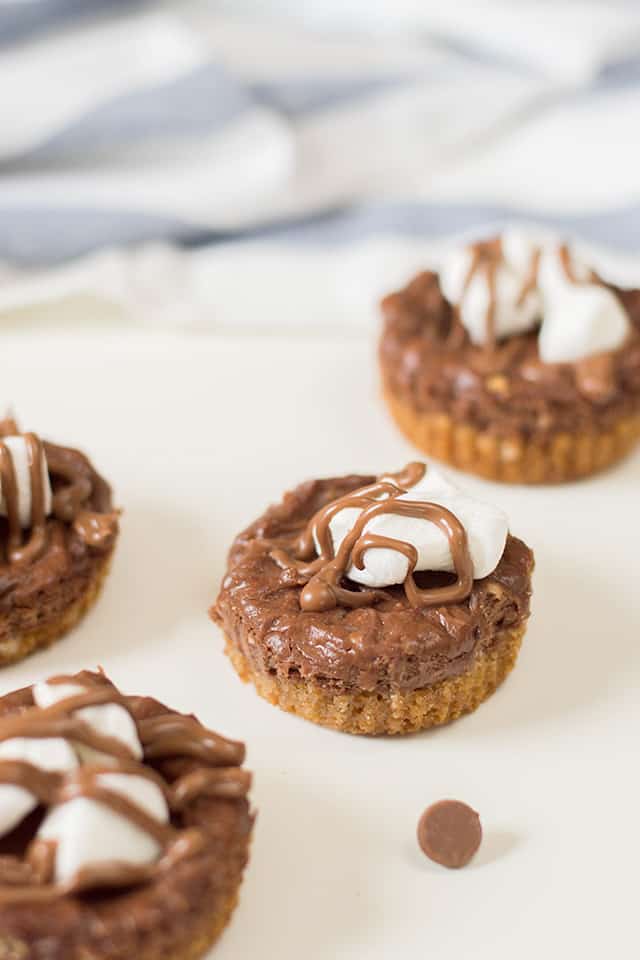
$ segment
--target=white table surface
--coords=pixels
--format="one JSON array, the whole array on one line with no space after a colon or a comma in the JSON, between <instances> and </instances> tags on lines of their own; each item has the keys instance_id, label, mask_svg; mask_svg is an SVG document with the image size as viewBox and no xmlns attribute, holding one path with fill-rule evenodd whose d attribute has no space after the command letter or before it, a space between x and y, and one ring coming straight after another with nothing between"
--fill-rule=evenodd
<instances>
[{"instance_id":1,"label":"white table surface","mask_svg":"<svg viewBox=\"0 0 640 960\"><path fill-rule=\"evenodd\" d=\"M363 339L233 339L90 333L2 337L2 400L13 406L24 427L85 449L115 486L117 501L125 510L116 561L103 598L81 626L60 644L0 673L1 692L52 673L102 665L126 692L153 694L230 736L246 740L258 815L250 863L233 923L213 953L217 960L424 960L633 956L637 937L637 860L640 852L637 695L640 675L640 586L638 572L640 455L601 478L563 488L520 489L465 480L469 489L505 506L514 532L534 546L537 558L532 620L517 668L501 691L473 715L445 729L404 739L362 739L334 733L279 712L239 682L223 654L220 633L207 618L232 536L288 487L305 478L339 472L396 470L416 455L390 425L378 398L372 344ZM486 836L479 854L465 871L447 871L424 858L415 842L415 825L424 805L448 795L467 801L480 812Z\"/></svg>"}]
</instances>

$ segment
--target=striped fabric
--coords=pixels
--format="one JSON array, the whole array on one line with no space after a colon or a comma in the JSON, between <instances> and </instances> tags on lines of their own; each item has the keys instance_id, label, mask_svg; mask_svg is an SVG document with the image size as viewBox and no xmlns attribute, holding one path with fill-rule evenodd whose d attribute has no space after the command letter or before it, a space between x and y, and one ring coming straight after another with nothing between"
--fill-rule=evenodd
<instances>
[{"instance_id":1,"label":"striped fabric","mask_svg":"<svg viewBox=\"0 0 640 960\"><path fill-rule=\"evenodd\" d=\"M291 27L240 24L205 10L199 17L119 0L6 0L0 7L0 110L6 119L0 138L0 258L23 267L58 263L107 246L167 240L198 248L312 251L335 246L354 248L381 238L430 241L518 219L545 223L597 245L609 245L629 253L640 250L640 158L634 132L640 123L640 63L627 48L600 67L597 77L576 83L485 55L461 54L456 45L398 38L321 38Z\"/></svg>"}]
</instances>

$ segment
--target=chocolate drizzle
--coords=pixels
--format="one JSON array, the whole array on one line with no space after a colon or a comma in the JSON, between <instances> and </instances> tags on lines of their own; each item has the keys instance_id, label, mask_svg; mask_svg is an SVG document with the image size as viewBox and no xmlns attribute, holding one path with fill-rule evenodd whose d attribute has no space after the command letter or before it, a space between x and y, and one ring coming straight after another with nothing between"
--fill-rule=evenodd
<instances>
[{"instance_id":1,"label":"chocolate drizzle","mask_svg":"<svg viewBox=\"0 0 640 960\"><path fill-rule=\"evenodd\" d=\"M495 318L497 306L497 277L499 269L504 261L503 245L500 236L470 244L471 260L464 280L461 301L454 307L454 315L457 321L455 329L459 330L461 326L460 317L461 302L475 276L482 273L485 277L488 290L488 302L485 319L485 348L489 354L495 354L497 347L497 336L495 326ZM521 307L527 296L537 287L542 251L541 247L536 247L532 252L527 271L516 299L516 306ZM561 244L557 250L557 255L564 273L569 282L576 285L582 282L600 284L604 283L595 271L590 270L587 278L583 282L577 277L569 245Z\"/></svg>"},{"instance_id":2,"label":"chocolate drizzle","mask_svg":"<svg viewBox=\"0 0 640 960\"><path fill-rule=\"evenodd\" d=\"M489 294L485 320L485 329L486 333L485 346L488 352L495 352L497 345L497 336L495 322L497 303L497 276L499 268L504 261L504 255L501 237L497 237L480 241L470 245L471 259L463 285L462 300L476 274L483 273L486 279ZM527 296L536 288L541 255L540 248L533 251L525 278L516 299L516 304L521 307ZM460 322L460 303L455 308L456 319Z\"/></svg>"},{"instance_id":3,"label":"chocolate drizzle","mask_svg":"<svg viewBox=\"0 0 640 960\"><path fill-rule=\"evenodd\" d=\"M597 272L592 269L588 270L588 274L584 280L580 279L576 272L571 252L568 244L564 243L558 247L557 254L564 273L568 281L576 286L582 283L587 283L604 285L604 282Z\"/></svg>"},{"instance_id":4,"label":"chocolate drizzle","mask_svg":"<svg viewBox=\"0 0 640 960\"><path fill-rule=\"evenodd\" d=\"M124 696L102 675L84 673L76 677L56 677L50 683L79 683L88 689L45 708L34 706L0 717L0 742L16 738L65 737L108 755L109 761L86 764L68 773L48 772L22 761L0 759L0 784L16 784L30 792L42 807L51 807L83 796L105 806L151 836L161 850L155 863L140 866L117 862L88 864L67 884L54 883L55 843L37 837L30 842L22 859L9 856L0 857L0 904L49 900L100 887L120 887L147 882L185 858L196 855L205 842L201 830L176 826L176 818L202 797L233 798L245 797L250 785L250 774L239 767L244 758L244 747L210 732L192 717L167 712L151 716L137 715L144 699ZM144 752L144 761L138 761L123 741L101 734L75 713L79 708L116 702L130 712L135 719ZM161 822L125 796L101 783L99 775L117 773L149 778L164 794L173 822ZM156 767L158 762L169 758L181 765L184 772L168 780Z\"/></svg>"},{"instance_id":5,"label":"chocolate drizzle","mask_svg":"<svg viewBox=\"0 0 640 960\"><path fill-rule=\"evenodd\" d=\"M287 547L273 546L269 555L286 571L294 571L301 586L300 605L304 611L327 611L339 605L349 608L365 607L387 599L389 594L379 589L348 589L341 584L350 566L364 569L364 555L367 550L384 548L397 551L408 559L408 571L403 585L409 603L415 608L460 602L470 594L473 584L473 567L464 527L448 509L436 503L397 499L425 476L425 464L413 462L398 474L385 475L372 484L360 488L325 505L312 518L300 536ZM431 521L447 536L457 577L453 584L420 590L415 581L414 573L418 560L417 550L411 543L367 532L366 527L372 519L385 513ZM361 513L335 553L330 527L332 518L345 508L358 508Z\"/></svg>"},{"instance_id":6,"label":"chocolate drizzle","mask_svg":"<svg viewBox=\"0 0 640 960\"><path fill-rule=\"evenodd\" d=\"M473 243L470 248L471 254L471 260L464 280L462 298L465 295L472 281L477 274L483 273L486 279L489 296L485 320L486 342L488 348L494 349L496 342L495 324L497 272L503 259L502 243L500 236L489 240Z\"/></svg>"},{"instance_id":7,"label":"chocolate drizzle","mask_svg":"<svg viewBox=\"0 0 640 960\"><path fill-rule=\"evenodd\" d=\"M558 255L564 274L569 282L575 284L578 282L569 248L567 244L562 244L558 249Z\"/></svg>"},{"instance_id":8,"label":"chocolate drizzle","mask_svg":"<svg viewBox=\"0 0 640 960\"><path fill-rule=\"evenodd\" d=\"M111 544L117 531L117 514L110 509L110 491L108 485L97 475L84 455L78 451L42 441L33 433L21 434L13 418L8 417L0 422L0 488L6 511L6 536L5 559L10 566L29 565L41 558L46 551L50 541L46 512L46 492L43 480L44 471L48 470L53 490L51 515L62 523L72 525L77 534L91 548L105 548ZM4 439L11 436L23 436L27 450L31 493L31 512L29 530L23 531L20 524L18 483L10 450Z\"/></svg>"}]
</instances>

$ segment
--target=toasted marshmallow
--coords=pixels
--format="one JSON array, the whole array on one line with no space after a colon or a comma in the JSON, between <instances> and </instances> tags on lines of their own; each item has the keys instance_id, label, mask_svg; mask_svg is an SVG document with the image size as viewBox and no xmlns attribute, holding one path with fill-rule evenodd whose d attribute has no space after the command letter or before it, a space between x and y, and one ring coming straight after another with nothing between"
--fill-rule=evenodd
<instances>
[{"instance_id":1,"label":"toasted marshmallow","mask_svg":"<svg viewBox=\"0 0 640 960\"><path fill-rule=\"evenodd\" d=\"M23 529L27 529L31 526L32 504L32 491L28 449L25 437L17 435L3 438L3 442L8 450L13 464L17 490L19 524ZM52 495L46 458L43 450L42 463L42 480L44 496L45 515L50 515L52 507ZM0 488L0 515L7 516L6 502L4 493Z\"/></svg>"},{"instance_id":2,"label":"toasted marshmallow","mask_svg":"<svg viewBox=\"0 0 640 960\"><path fill-rule=\"evenodd\" d=\"M13 738L0 743L0 760L13 760L25 762L44 771L59 772L73 771L78 765L78 760L72 748L67 741L61 738ZM4 783L0 785L0 837L9 832L27 816L39 803L38 798L22 787L14 784Z\"/></svg>"},{"instance_id":3,"label":"toasted marshmallow","mask_svg":"<svg viewBox=\"0 0 640 960\"><path fill-rule=\"evenodd\" d=\"M38 832L38 838L56 841L55 880L60 883L70 882L83 867L105 863L120 862L136 866L152 863L160 853L159 845L153 837L124 817L104 805L86 797L78 797L56 807L47 815ZM161 823L167 823L169 816L167 805L162 792L157 785L145 777L119 773L101 773L95 778L98 784L128 799Z\"/></svg>"},{"instance_id":4,"label":"toasted marshmallow","mask_svg":"<svg viewBox=\"0 0 640 960\"><path fill-rule=\"evenodd\" d=\"M130 713L118 703L109 703L82 708L77 711L78 716L101 734L119 739L130 748L135 759L141 759L143 755L142 747L139 739L136 725ZM37 705L44 708L60 701L86 692L86 688L74 683L53 684L45 682L34 684L33 691L34 699ZM82 763L112 763L112 757L79 743L74 745Z\"/></svg>"},{"instance_id":5,"label":"toasted marshmallow","mask_svg":"<svg viewBox=\"0 0 640 960\"><path fill-rule=\"evenodd\" d=\"M453 483L436 470L429 468L423 479L406 493L399 496L397 501L430 502L443 506L456 516L466 530L475 580L487 576L495 569L504 551L508 529L508 521L503 511L463 494ZM436 524L426 520L397 515L391 512L373 518L366 526L365 531L413 544L418 554L417 571L439 571L454 572L455 568L447 537ZM347 574L350 579L369 587L378 588L402 583L406 578L409 566L407 558L399 552L390 548L368 549L363 555L364 567L361 571L352 565ZM356 522L361 512L358 508L345 508L333 517L329 526L335 553Z\"/></svg>"}]
</instances>

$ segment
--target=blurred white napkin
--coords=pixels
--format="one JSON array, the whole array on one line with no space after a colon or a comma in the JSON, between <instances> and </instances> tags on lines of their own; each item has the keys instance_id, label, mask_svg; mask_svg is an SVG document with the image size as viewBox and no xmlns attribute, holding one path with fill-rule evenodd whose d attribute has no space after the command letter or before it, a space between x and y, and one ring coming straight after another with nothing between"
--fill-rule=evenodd
<instances>
[{"instance_id":1,"label":"blurred white napkin","mask_svg":"<svg viewBox=\"0 0 640 960\"><path fill-rule=\"evenodd\" d=\"M0 114L3 119L0 135L0 161L46 150L51 141L61 141L58 151L64 142L64 134L88 119L93 111L99 110L134 91L149 90L177 81L206 63L206 51L198 44L197 39L176 20L162 15L142 15L70 31L4 51L0 63ZM93 144L95 149L108 149L111 145L104 141Z\"/></svg>"},{"instance_id":2,"label":"blurred white napkin","mask_svg":"<svg viewBox=\"0 0 640 960\"><path fill-rule=\"evenodd\" d=\"M22 259L49 259L68 244L77 251L102 243L155 236L157 231L179 235L187 223L216 223L239 203L247 204L288 180L294 159L294 145L288 122L278 112L259 103L203 46L196 31L171 14L147 12L104 19L54 32L3 50L0 59L0 213L13 255Z\"/></svg>"},{"instance_id":3,"label":"blurred white napkin","mask_svg":"<svg viewBox=\"0 0 640 960\"><path fill-rule=\"evenodd\" d=\"M526 200L543 180L538 207L544 208L549 177L532 177L544 161L559 164L551 136L528 142L522 164L494 164L490 146L545 112L567 89L544 78L428 43L424 33L433 27L433 4L374 4L366 11L354 0L340 12L334 0L306 12L345 24L351 16L370 32L357 35L319 35L294 25L220 16L214 5L163 4L160 9L107 2L111 16L89 21L68 16L83 0L24 0L30 7L66 10L67 18L60 28L2 48L0 59L0 113L7 120L0 132L0 261L30 265L64 261L110 245L203 238L220 243L276 233L286 222L298 222L311 232L335 212L398 201L437 199L444 180L455 198L457 168L491 171L494 183L514 182L506 202L523 207L517 189L524 174ZM419 211L385 223L383 233L456 231L456 210ZM581 141L571 135L580 149L579 168L588 187L578 204L588 203L594 189ZM487 177L467 183L466 198L487 196ZM618 163L615 177L596 178L628 195ZM370 26L385 21L403 29L371 37ZM635 178L634 146L630 142L623 151L631 178ZM601 121L596 122L598 140L620 152L614 136L600 136ZM357 241L361 224L358 217L343 227ZM577 177L571 172L556 188L563 196ZM498 15L498 0L476 4ZM593 129L591 106L579 108ZM16 288L8 277L6 294L13 298ZM516 5L525 14L532 2L524 0ZM548 13L550 5L542 0L535 7ZM480 209L473 222L490 220ZM293 233L285 243L295 246L300 238ZM556 47L565 42L551 29ZM503 36L494 16L494 36Z\"/></svg>"},{"instance_id":4,"label":"blurred white napkin","mask_svg":"<svg viewBox=\"0 0 640 960\"><path fill-rule=\"evenodd\" d=\"M229 18L188 16L150 11L92 21L41 35L4 51L0 61L0 114L8 120L0 135L0 258L29 263L60 261L106 245L227 234L415 188L436 168L470 147L541 94L541 83L420 44L363 39L316 38L293 28L271 32L249 22L229 27Z\"/></svg>"},{"instance_id":5,"label":"blurred white napkin","mask_svg":"<svg viewBox=\"0 0 640 960\"><path fill-rule=\"evenodd\" d=\"M322 28L352 28L383 32L419 32L441 37L486 56L499 56L539 70L556 79L574 84L591 81L608 64L640 54L640 10L634 0L457 0L453 3L444 3L440 0L325 0L321 3L300 4L294 0L225 0L215 6L263 16L267 14L298 18Z\"/></svg>"}]
</instances>

